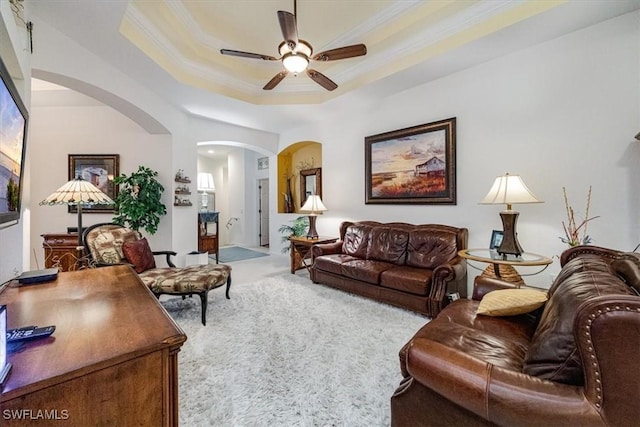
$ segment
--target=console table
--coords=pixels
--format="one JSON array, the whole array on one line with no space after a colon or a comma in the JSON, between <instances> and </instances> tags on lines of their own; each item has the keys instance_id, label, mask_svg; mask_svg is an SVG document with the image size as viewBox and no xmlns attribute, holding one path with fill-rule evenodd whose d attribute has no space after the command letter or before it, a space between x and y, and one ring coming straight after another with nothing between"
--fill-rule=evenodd
<instances>
[{"instance_id":1,"label":"console table","mask_svg":"<svg viewBox=\"0 0 640 427\"><path fill-rule=\"evenodd\" d=\"M198 212L198 251L216 255L216 263L219 263L219 212ZM208 232L208 223L215 223L215 234Z\"/></svg>"},{"instance_id":2,"label":"console table","mask_svg":"<svg viewBox=\"0 0 640 427\"><path fill-rule=\"evenodd\" d=\"M15 280L0 295L0 305L7 304L8 328L55 325L57 330L50 337L26 343L20 351L10 354L7 360L14 366L0 396L2 426L39 426L57 424L78 426L103 425L178 426L178 351L187 338L179 326L172 320L151 292L128 265L59 273L58 280L38 285L15 287ZM37 419L38 411L50 417Z\"/></svg>"}]
</instances>

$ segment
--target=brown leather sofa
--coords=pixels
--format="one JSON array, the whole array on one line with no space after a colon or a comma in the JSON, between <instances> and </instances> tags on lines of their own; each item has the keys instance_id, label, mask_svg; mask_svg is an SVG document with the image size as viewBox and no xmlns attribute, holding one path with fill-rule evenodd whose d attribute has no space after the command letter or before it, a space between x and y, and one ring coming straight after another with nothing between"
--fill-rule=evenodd
<instances>
[{"instance_id":1,"label":"brown leather sofa","mask_svg":"<svg viewBox=\"0 0 640 427\"><path fill-rule=\"evenodd\" d=\"M313 282L327 285L434 317L447 303L447 294L457 292L463 297L467 295L466 264L458 255L458 251L467 248L468 229L435 224L415 225L404 223L382 223L371 221L357 222L342 222L340 229L340 238L336 243L314 245L312 249L313 262L310 271L310 277Z\"/></svg>"},{"instance_id":2,"label":"brown leather sofa","mask_svg":"<svg viewBox=\"0 0 640 427\"><path fill-rule=\"evenodd\" d=\"M503 317L492 317L476 314L479 302L488 292L513 286L497 279L476 277L472 300L456 301L445 308L437 317L418 331L400 353L401 367L404 378L391 399L392 426L575 426L638 426L640 422L640 256L591 246L583 246L566 250L561 257L562 269L548 292L548 302L534 313Z\"/></svg>"}]
</instances>

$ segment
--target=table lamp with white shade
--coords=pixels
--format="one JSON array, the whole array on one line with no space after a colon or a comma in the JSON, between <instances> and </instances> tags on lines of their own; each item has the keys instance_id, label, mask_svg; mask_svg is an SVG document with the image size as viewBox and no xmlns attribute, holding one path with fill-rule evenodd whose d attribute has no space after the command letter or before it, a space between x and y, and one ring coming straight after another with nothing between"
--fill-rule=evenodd
<instances>
[{"instance_id":1,"label":"table lamp with white shade","mask_svg":"<svg viewBox=\"0 0 640 427\"><path fill-rule=\"evenodd\" d=\"M486 196L480 202L480 204L506 204L506 210L500 212L503 225L503 239L497 250L498 254L505 255L511 254L519 257L524 251L519 243L517 238L516 225L519 213L511 208L513 204L535 203L542 203L527 187L519 175L511 175L507 173L503 176L498 176L495 180L493 185Z\"/></svg>"},{"instance_id":2,"label":"table lamp with white shade","mask_svg":"<svg viewBox=\"0 0 640 427\"><path fill-rule=\"evenodd\" d=\"M318 215L327 210L320 197L320 196L311 194L307 199L305 203L301 209L301 213L307 213L309 217L309 228L308 232L306 236L309 239L316 239L319 237L316 228L316 219Z\"/></svg>"},{"instance_id":3,"label":"table lamp with white shade","mask_svg":"<svg viewBox=\"0 0 640 427\"><path fill-rule=\"evenodd\" d=\"M208 192L215 192L215 186L212 173L199 172L197 176L197 189L202 192L202 210L207 212L208 208Z\"/></svg>"}]
</instances>

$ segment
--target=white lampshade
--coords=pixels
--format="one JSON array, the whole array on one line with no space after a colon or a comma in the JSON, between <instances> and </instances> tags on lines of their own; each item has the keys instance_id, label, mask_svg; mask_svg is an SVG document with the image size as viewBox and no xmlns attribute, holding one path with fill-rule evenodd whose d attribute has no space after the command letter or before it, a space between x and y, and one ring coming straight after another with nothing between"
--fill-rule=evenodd
<instances>
[{"instance_id":1,"label":"white lampshade","mask_svg":"<svg viewBox=\"0 0 640 427\"><path fill-rule=\"evenodd\" d=\"M495 180L493 185L485 197L480 202L480 204L506 204L509 211L512 204L533 203L542 203L527 187L519 175L511 175L507 173L503 176L498 176Z\"/></svg>"},{"instance_id":2,"label":"white lampshade","mask_svg":"<svg viewBox=\"0 0 640 427\"><path fill-rule=\"evenodd\" d=\"M114 201L99 189L89 182L84 180L80 177L68 182L62 186L40 203L40 205L55 205L59 204L72 205L78 205L78 203L87 205L104 204L114 204Z\"/></svg>"},{"instance_id":3,"label":"white lampshade","mask_svg":"<svg viewBox=\"0 0 640 427\"><path fill-rule=\"evenodd\" d=\"M301 209L301 213L317 214L321 214L323 212L328 210L321 200L320 196L316 195L310 195Z\"/></svg>"},{"instance_id":4,"label":"white lampshade","mask_svg":"<svg viewBox=\"0 0 640 427\"><path fill-rule=\"evenodd\" d=\"M210 173L198 173L197 177L197 183L198 191L215 191L215 186L212 174Z\"/></svg>"}]
</instances>

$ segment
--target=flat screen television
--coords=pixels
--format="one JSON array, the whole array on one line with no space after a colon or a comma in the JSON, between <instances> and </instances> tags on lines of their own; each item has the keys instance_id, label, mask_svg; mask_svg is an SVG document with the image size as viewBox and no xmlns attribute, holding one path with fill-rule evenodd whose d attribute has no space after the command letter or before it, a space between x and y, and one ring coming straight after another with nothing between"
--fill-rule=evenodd
<instances>
[{"instance_id":1,"label":"flat screen television","mask_svg":"<svg viewBox=\"0 0 640 427\"><path fill-rule=\"evenodd\" d=\"M0 224L20 220L24 178L24 169L28 120L28 113L22 101L7 69L0 57Z\"/></svg>"}]
</instances>

